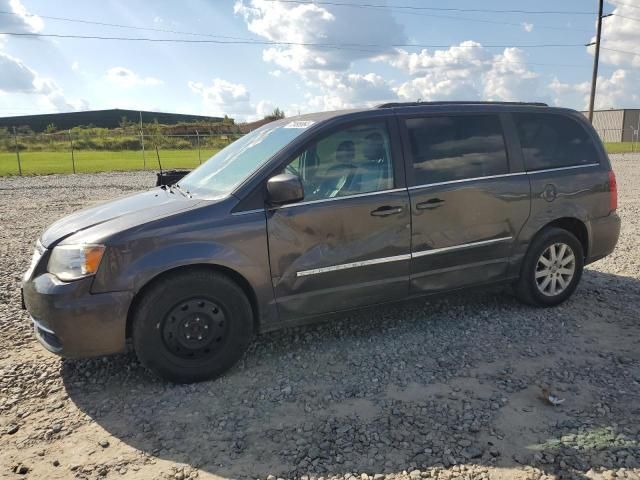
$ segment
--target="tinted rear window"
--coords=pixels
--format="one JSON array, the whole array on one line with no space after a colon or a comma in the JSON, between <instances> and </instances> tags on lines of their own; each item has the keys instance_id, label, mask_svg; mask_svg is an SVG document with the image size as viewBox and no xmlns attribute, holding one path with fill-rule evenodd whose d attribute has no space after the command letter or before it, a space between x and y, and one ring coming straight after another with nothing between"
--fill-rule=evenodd
<instances>
[{"instance_id":1,"label":"tinted rear window","mask_svg":"<svg viewBox=\"0 0 640 480\"><path fill-rule=\"evenodd\" d=\"M513 114L520 140L527 171L598 163L598 154L592 139L583 126L574 119L560 115L535 113L519 113Z\"/></svg>"},{"instance_id":2,"label":"tinted rear window","mask_svg":"<svg viewBox=\"0 0 640 480\"><path fill-rule=\"evenodd\" d=\"M443 116L407 119L406 124L408 131L416 185L435 183L503 174L508 172L507 155L500 120L497 115L474 115L470 116Z\"/></svg>"}]
</instances>

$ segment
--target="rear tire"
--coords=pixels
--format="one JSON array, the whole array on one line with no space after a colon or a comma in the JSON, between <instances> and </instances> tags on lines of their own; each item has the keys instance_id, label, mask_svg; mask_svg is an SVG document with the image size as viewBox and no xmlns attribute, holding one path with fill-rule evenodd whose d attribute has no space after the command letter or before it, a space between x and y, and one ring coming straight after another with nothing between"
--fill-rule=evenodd
<instances>
[{"instance_id":1,"label":"rear tire","mask_svg":"<svg viewBox=\"0 0 640 480\"><path fill-rule=\"evenodd\" d=\"M234 281L219 273L206 270L192 270L172 274L158 280L143 295L134 313L133 322L133 346L142 365L161 378L177 383L192 383L216 378L236 363L247 349L253 334L253 316L250 303L243 291Z\"/></svg>"},{"instance_id":2,"label":"rear tire","mask_svg":"<svg viewBox=\"0 0 640 480\"><path fill-rule=\"evenodd\" d=\"M543 230L534 238L524 258L520 277L516 284L516 297L524 303L541 307L549 307L558 305L568 299L574 292L580 280L584 265L584 252L581 242L571 232L559 228L551 227Z\"/></svg>"}]
</instances>

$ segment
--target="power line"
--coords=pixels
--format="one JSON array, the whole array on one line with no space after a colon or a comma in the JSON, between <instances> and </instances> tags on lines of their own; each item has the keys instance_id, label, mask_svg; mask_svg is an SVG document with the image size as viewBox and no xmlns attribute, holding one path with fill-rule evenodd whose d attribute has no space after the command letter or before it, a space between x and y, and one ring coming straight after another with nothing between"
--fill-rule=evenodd
<instances>
[{"instance_id":1,"label":"power line","mask_svg":"<svg viewBox=\"0 0 640 480\"><path fill-rule=\"evenodd\" d=\"M640 18L626 16L615 13L610 15L626 19L633 21L640 22Z\"/></svg>"},{"instance_id":2,"label":"power line","mask_svg":"<svg viewBox=\"0 0 640 480\"><path fill-rule=\"evenodd\" d=\"M111 23L76 18L40 15L26 13L25 16L38 17L49 20L102 26L145 31L149 31L215 38L237 39L242 40L243 38L237 37L182 31L152 27L142 27L130 25ZM522 29L522 22L518 23L485 19L433 14L408 11L399 12L399 13L420 16L470 22L514 26ZM566 31L568 27L562 27L536 24L535 29L544 29ZM18 13L10 11L0 11L1 15L19 15ZM570 30L577 31L591 32L591 30L584 29L570 28Z\"/></svg>"},{"instance_id":3,"label":"power line","mask_svg":"<svg viewBox=\"0 0 640 480\"><path fill-rule=\"evenodd\" d=\"M243 38L230 36L216 35L204 33L198 33L151 27L141 27L130 25L110 23L76 18L49 16L28 13L20 14L10 11L4 11L0 10L0 15L13 15L20 16L37 17L49 20L60 21L85 24L119 28L167 33L216 38L243 40Z\"/></svg>"},{"instance_id":4,"label":"power line","mask_svg":"<svg viewBox=\"0 0 640 480\"><path fill-rule=\"evenodd\" d=\"M640 53L633 52L622 50L614 49L605 47L601 47L602 50L612 51L613 52L635 56L640 56Z\"/></svg>"},{"instance_id":5,"label":"power line","mask_svg":"<svg viewBox=\"0 0 640 480\"><path fill-rule=\"evenodd\" d=\"M394 9L401 10L424 11L447 11L495 13L524 14L545 14L590 15L596 14L596 12L574 11L563 11L553 10L541 11L531 10L509 9L502 10L498 9L476 9L445 7L428 7L420 6L398 5L375 4L369 3L352 3L332 1L280 0L266 0L272 2L291 3L307 5L319 5L340 6L360 8Z\"/></svg>"},{"instance_id":6,"label":"power line","mask_svg":"<svg viewBox=\"0 0 640 480\"><path fill-rule=\"evenodd\" d=\"M216 44L278 45L289 46L323 47L341 49L349 49L353 47L398 48L451 48L450 44L419 44L415 43L409 44L392 44L384 45L380 44L336 43L287 42L246 39L241 40L189 39L134 37L101 36L95 35L53 34L19 32L0 32L1 35L32 37L43 37L104 40L159 42L163 43ZM455 46L461 48L550 48L583 47L585 44L523 44L519 45L507 44L493 44L489 45L477 44Z\"/></svg>"},{"instance_id":7,"label":"power line","mask_svg":"<svg viewBox=\"0 0 640 480\"><path fill-rule=\"evenodd\" d=\"M485 19L462 17L449 15L404 11L398 13L415 16L446 19L460 21L492 24L504 26L506 25L521 28L523 27L523 22L519 23ZM536 23L534 28L539 29L556 30L565 32L568 30L586 32L591 32L591 30L574 28L562 27L546 25L541 25Z\"/></svg>"}]
</instances>

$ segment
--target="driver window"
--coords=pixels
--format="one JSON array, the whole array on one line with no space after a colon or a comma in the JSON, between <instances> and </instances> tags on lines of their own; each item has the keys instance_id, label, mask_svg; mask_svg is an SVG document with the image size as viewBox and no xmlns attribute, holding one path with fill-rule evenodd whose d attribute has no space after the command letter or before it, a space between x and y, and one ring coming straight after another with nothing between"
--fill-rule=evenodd
<instances>
[{"instance_id":1,"label":"driver window","mask_svg":"<svg viewBox=\"0 0 640 480\"><path fill-rule=\"evenodd\" d=\"M311 146L288 165L286 170L300 177L304 186L305 194L305 201L324 199L392 189L394 185L392 163L389 137L385 122L377 122L349 127L326 136Z\"/></svg>"}]
</instances>

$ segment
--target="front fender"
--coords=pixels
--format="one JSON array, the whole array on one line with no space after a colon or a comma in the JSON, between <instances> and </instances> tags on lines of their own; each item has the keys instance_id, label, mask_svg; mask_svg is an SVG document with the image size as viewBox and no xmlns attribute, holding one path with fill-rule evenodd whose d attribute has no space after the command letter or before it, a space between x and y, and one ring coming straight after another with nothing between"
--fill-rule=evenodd
<instances>
[{"instance_id":1,"label":"front fender","mask_svg":"<svg viewBox=\"0 0 640 480\"><path fill-rule=\"evenodd\" d=\"M263 211L226 219L224 224L214 222L190 223L178 231L162 234L156 229L137 233L112 244L108 247L92 286L92 293L128 291L135 295L150 281L159 275L181 267L199 265L210 265L228 269L244 279L253 292L262 321L277 321L277 313L270 273L265 215Z\"/></svg>"},{"instance_id":2,"label":"front fender","mask_svg":"<svg viewBox=\"0 0 640 480\"><path fill-rule=\"evenodd\" d=\"M104 269L101 265L101 275L96 277L92 291L96 293L108 291L131 291L136 294L141 288L158 275L176 268L194 265L206 265L221 266L235 271L246 279L260 276L259 268L252 259L238 250L215 242L186 242L184 243L167 245L147 251L140 255L129 255L130 251L121 252L114 250L108 252Z\"/></svg>"}]
</instances>

